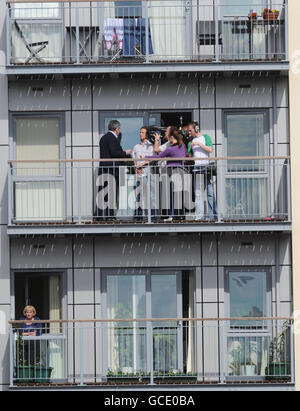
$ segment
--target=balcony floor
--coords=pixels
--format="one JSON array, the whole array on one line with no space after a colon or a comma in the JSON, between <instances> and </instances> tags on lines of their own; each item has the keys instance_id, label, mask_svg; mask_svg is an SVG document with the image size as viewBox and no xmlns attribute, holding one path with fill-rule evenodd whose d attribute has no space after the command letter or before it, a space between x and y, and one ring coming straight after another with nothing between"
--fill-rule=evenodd
<instances>
[{"instance_id":1,"label":"balcony floor","mask_svg":"<svg viewBox=\"0 0 300 411\"><path fill-rule=\"evenodd\" d=\"M163 222L163 220L155 221L153 223L141 222L131 222L119 220L106 222L90 221L82 221L80 225L76 222L53 222L17 223L8 227L7 232L10 235L24 235L63 234L67 235L78 234L109 234L116 233L120 234L137 233L187 233L210 232L267 232L280 231L291 232L292 228L291 222L283 220L264 220L223 220L222 222L207 220L200 221L184 220L169 222Z\"/></svg>"},{"instance_id":2,"label":"balcony floor","mask_svg":"<svg viewBox=\"0 0 300 411\"><path fill-rule=\"evenodd\" d=\"M277 59L259 60L222 60L218 63L212 59L182 60L145 62L144 60L128 59L124 59L117 62L105 60L101 62L84 62L80 64L70 63L57 63L33 64L22 64L8 65L5 72L8 76L13 75L53 75L57 74L64 75L89 74L123 73L177 73L200 72L204 73L217 72L258 72L265 71L267 72L278 71L282 73L288 73L290 66L289 61L281 61Z\"/></svg>"},{"instance_id":3,"label":"balcony floor","mask_svg":"<svg viewBox=\"0 0 300 411\"><path fill-rule=\"evenodd\" d=\"M79 390L96 391L102 391L106 392L111 391L121 391L125 392L136 391L145 392L158 391L178 392L191 391L245 391L294 391L295 387L293 383L279 380L275 382L268 381L242 381L226 382L224 385L217 382L180 383L159 383L152 385L145 383L135 383L137 384L125 383L114 384L112 383L88 383L81 385L74 383L23 384L10 387L10 391L75 391Z\"/></svg>"}]
</instances>

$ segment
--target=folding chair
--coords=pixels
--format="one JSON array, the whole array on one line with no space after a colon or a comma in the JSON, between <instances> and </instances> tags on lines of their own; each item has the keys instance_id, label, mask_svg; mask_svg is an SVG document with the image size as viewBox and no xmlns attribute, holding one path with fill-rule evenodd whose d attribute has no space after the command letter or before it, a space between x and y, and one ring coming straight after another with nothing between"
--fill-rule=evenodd
<instances>
[{"instance_id":1,"label":"folding chair","mask_svg":"<svg viewBox=\"0 0 300 411\"><path fill-rule=\"evenodd\" d=\"M38 55L41 51L45 49L48 44L48 41L45 41L30 43L29 42L23 33L19 25L15 19L14 23L16 30L23 41L27 50L29 51L30 55L28 59L26 60L25 64L27 64L31 60L35 58L36 59L40 62L42 62L42 57L41 59ZM33 49L37 47L40 47L37 49Z\"/></svg>"}]
</instances>

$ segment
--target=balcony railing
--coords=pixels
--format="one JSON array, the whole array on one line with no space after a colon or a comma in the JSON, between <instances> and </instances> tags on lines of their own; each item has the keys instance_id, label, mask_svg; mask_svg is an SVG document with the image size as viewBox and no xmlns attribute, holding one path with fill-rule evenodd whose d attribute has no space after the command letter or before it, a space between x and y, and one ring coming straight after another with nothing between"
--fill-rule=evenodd
<instances>
[{"instance_id":1,"label":"balcony railing","mask_svg":"<svg viewBox=\"0 0 300 411\"><path fill-rule=\"evenodd\" d=\"M22 323L18 321L11 321L10 342L10 383L11 387L21 384L76 384L80 385L91 384L166 384L171 383L186 384L228 384L236 382L247 383L294 383L294 375L293 322L291 318L244 317L242 318L209 318L205 319L187 318L136 319L49 321L43 321L40 335L23 336Z\"/></svg>"},{"instance_id":2,"label":"balcony railing","mask_svg":"<svg viewBox=\"0 0 300 411\"><path fill-rule=\"evenodd\" d=\"M227 222L265 222L291 222L290 203L290 166L288 157L230 157L212 159L208 166L199 166L190 163L193 159L181 158L172 160L174 166L169 166L170 159L133 160L129 159L56 160L42 161L9 161L8 192L9 226L18 225L45 225L126 224L192 223Z\"/></svg>"},{"instance_id":3,"label":"balcony railing","mask_svg":"<svg viewBox=\"0 0 300 411\"><path fill-rule=\"evenodd\" d=\"M62 1L34 3L20 3L16 0L7 0L7 65L75 64L140 63L183 62L259 61L277 61L288 60L287 33L287 4L283 1L278 0L278 4L272 4L273 9L278 9L278 14L269 15L263 14L261 4L251 5L251 9L257 11L257 17L249 17L250 6L237 4L233 7L222 1L217 5L210 1L206 4L198 1L166 0L162 1L154 0L141 2L141 6L137 6L135 1L132 6L123 6L122 3L100 1L75 3Z\"/></svg>"}]
</instances>

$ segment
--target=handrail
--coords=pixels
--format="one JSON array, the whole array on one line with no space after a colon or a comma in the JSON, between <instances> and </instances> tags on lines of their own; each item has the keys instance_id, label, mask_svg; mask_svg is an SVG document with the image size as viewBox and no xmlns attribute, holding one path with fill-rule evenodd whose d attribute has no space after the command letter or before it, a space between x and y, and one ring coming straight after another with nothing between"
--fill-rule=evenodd
<instances>
[{"instance_id":1,"label":"handrail","mask_svg":"<svg viewBox=\"0 0 300 411\"><path fill-rule=\"evenodd\" d=\"M29 163L65 163L88 162L125 162L140 161L144 160L148 162L157 161L199 161L204 160L215 161L238 160L281 160L289 160L292 158L289 156L259 156L261 157L253 156L244 156L238 157L211 157L207 158L189 157L174 157L159 158L161 157L153 158L149 159L149 158L142 159L132 158L103 158L81 159L70 159L48 160L8 160L8 164Z\"/></svg>"},{"instance_id":2,"label":"handrail","mask_svg":"<svg viewBox=\"0 0 300 411\"><path fill-rule=\"evenodd\" d=\"M197 321L201 322L208 321L270 321L272 320L277 321L279 320L292 321L295 319L292 317L230 317L220 318L214 317L216 318L144 318L110 319L88 319L56 320L33 320L32 323L43 323L47 324L56 323L103 323L107 322L111 323L116 322L156 322L179 321ZM12 324L21 324L26 322L29 320L11 320L7 323Z\"/></svg>"}]
</instances>

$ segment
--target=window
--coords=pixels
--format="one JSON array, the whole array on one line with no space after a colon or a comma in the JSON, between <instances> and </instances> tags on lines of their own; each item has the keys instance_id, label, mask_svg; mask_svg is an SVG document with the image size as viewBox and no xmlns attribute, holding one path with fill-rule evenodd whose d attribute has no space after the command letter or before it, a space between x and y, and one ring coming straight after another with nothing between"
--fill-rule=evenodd
<instances>
[{"instance_id":1,"label":"window","mask_svg":"<svg viewBox=\"0 0 300 411\"><path fill-rule=\"evenodd\" d=\"M266 132L266 115L264 112L258 113L249 113L251 112L243 113L234 112L230 113L226 113L226 126L227 148L227 156L231 157L254 156L262 156L267 155ZM238 166L239 171L259 171L262 169L263 163L259 162L256 160L232 160L228 162L229 167L231 165Z\"/></svg>"},{"instance_id":2,"label":"window","mask_svg":"<svg viewBox=\"0 0 300 411\"><path fill-rule=\"evenodd\" d=\"M225 190L226 188L226 196L227 218L259 219L268 217L270 213L269 182L270 163L265 160L251 160L237 159L237 160L227 160ZM225 112L225 133L227 152L227 156L232 157L256 157L267 156L268 152L267 117L265 112Z\"/></svg>"},{"instance_id":3,"label":"window","mask_svg":"<svg viewBox=\"0 0 300 411\"><path fill-rule=\"evenodd\" d=\"M223 5L223 15L238 16L248 16L248 14L251 10L255 11L259 13L266 7L268 6L268 0L224 0L220 3Z\"/></svg>"},{"instance_id":4,"label":"window","mask_svg":"<svg viewBox=\"0 0 300 411\"><path fill-rule=\"evenodd\" d=\"M135 18L142 17L142 1L115 1L115 17L120 18Z\"/></svg>"},{"instance_id":5,"label":"window","mask_svg":"<svg viewBox=\"0 0 300 411\"><path fill-rule=\"evenodd\" d=\"M58 160L64 156L64 144L62 124L62 116L53 114L44 116L28 115L15 115L13 118L13 131L14 139L13 143L14 153L14 160L20 161L14 167L14 190L15 188L14 214L15 218L20 221L61 220L64 214L64 203L63 199L64 185L64 171L61 164L48 162L54 160ZM22 161L35 160L42 161L39 163L23 162Z\"/></svg>"},{"instance_id":6,"label":"window","mask_svg":"<svg viewBox=\"0 0 300 411\"><path fill-rule=\"evenodd\" d=\"M190 274L176 271L161 272L145 270L126 270L116 273L110 271L104 273L102 285L103 317L108 319L157 318L157 322L152 323L152 331L144 321L136 322L130 322L111 323L107 330L107 363L103 365L103 372L115 375L134 374L141 371L146 372L150 369L148 350L153 346L153 362L154 372L166 374L176 370L192 372L193 366L193 359L189 356L189 364L182 356L183 350L186 356L192 351L191 346L194 342L192 332L188 332L188 327L184 331L177 321L159 321L159 318L182 318L183 308L183 301L188 305L184 308L193 311L193 295L189 295L189 287L188 282L193 280ZM183 291L187 294L183 298Z\"/></svg>"},{"instance_id":7,"label":"window","mask_svg":"<svg viewBox=\"0 0 300 411\"><path fill-rule=\"evenodd\" d=\"M225 276L226 309L229 314L230 318L235 318L230 323L227 330L227 348L228 356L227 361L228 367L227 371L228 375L232 377L243 376L252 377L265 375L265 370L268 364L268 349L270 341L270 327L267 321L251 320L237 320L237 318L250 317L266 317L270 315L271 309L271 270L258 268L256 270L250 269L227 269Z\"/></svg>"}]
</instances>

